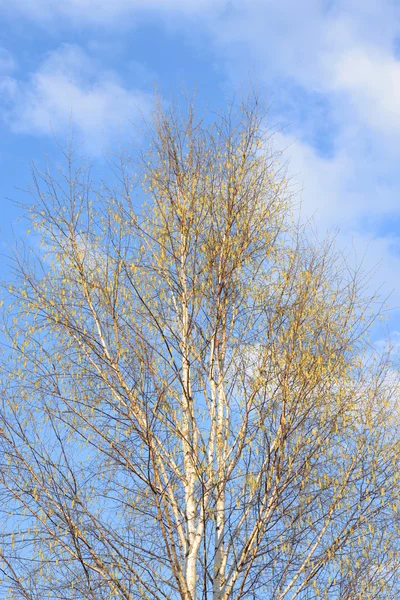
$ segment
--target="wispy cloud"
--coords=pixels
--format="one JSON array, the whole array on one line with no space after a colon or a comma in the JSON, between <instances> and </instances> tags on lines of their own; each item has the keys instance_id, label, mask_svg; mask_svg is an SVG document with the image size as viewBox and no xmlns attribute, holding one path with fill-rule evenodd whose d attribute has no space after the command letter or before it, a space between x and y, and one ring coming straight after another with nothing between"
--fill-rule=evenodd
<instances>
[{"instance_id":1,"label":"wispy cloud","mask_svg":"<svg viewBox=\"0 0 400 600\"><path fill-rule=\"evenodd\" d=\"M13 132L33 134L64 134L71 123L80 135L88 139L91 151L98 151L112 138L119 134L124 138L130 124L141 112L147 114L152 102L152 96L138 89L126 87L114 72L102 70L81 48L71 45L63 45L59 50L49 53L37 70L29 75L27 79L23 81L8 77L0 78L0 85L9 96L4 118Z\"/></svg>"},{"instance_id":2,"label":"wispy cloud","mask_svg":"<svg viewBox=\"0 0 400 600\"><path fill-rule=\"evenodd\" d=\"M327 70L329 74L327 87L331 90L345 93L353 109L361 122L379 134L391 138L398 138L400 131L400 64L393 55L378 48L359 45L347 48L337 54Z\"/></svg>"}]
</instances>

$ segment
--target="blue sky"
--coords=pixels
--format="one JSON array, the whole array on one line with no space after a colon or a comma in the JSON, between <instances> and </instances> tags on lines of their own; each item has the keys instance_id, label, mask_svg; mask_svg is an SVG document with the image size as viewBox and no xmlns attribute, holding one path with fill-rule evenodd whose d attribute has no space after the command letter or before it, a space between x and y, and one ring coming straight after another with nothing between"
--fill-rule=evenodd
<instances>
[{"instance_id":1,"label":"blue sky","mask_svg":"<svg viewBox=\"0 0 400 600\"><path fill-rule=\"evenodd\" d=\"M19 235L18 211L6 198L22 200L23 194L15 188L28 186L30 160L41 162L47 154L56 156L53 134L64 141L71 115L78 135L86 139L86 150L101 168L101 148L116 146L118 135L128 144L136 120L151 110L154 86L159 86L167 101L183 87L197 88L199 101L217 109L251 78L258 80L266 100L271 104L270 123L276 126L275 145L286 152L293 185L300 192L305 216L313 215L320 232L339 228L338 245L350 256L363 258L366 270L381 262L381 266L371 283L385 295L391 293L391 331L400 330L400 234L400 0L63 0L0 0L0 187L1 229L9 237L11 222Z\"/></svg>"}]
</instances>

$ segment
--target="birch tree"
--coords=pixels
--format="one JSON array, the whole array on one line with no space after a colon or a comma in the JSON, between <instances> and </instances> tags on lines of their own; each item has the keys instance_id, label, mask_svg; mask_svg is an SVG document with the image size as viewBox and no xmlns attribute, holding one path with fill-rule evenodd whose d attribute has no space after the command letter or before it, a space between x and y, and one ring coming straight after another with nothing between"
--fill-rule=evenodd
<instances>
[{"instance_id":1,"label":"birch tree","mask_svg":"<svg viewBox=\"0 0 400 600\"><path fill-rule=\"evenodd\" d=\"M231 600L387 599L399 597L398 497L399 477L398 379L388 352L378 356L371 347L367 333L376 316L376 301L366 293L366 279L349 267L330 241L320 242L298 223L290 187L258 101L252 96L223 113L199 119L191 103L186 111L158 108L140 149L111 162L108 181L92 182L89 166L72 150L65 153L66 167L55 171L34 169L28 220L36 232L32 249L21 243L14 256L13 282L7 291L0 419L0 547L1 597L20 599Z\"/></svg>"}]
</instances>

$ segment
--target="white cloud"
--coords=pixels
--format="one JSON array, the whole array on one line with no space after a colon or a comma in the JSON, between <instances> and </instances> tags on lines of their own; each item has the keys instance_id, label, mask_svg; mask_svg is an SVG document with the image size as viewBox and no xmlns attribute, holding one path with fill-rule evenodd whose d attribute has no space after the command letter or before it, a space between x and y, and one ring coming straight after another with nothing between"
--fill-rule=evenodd
<instances>
[{"instance_id":1,"label":"white cloud","mask_svg":"<svg viewBox=\"0 0 400 600\"><path fill-rule=\"evenodd\" d=\"M329 3L324 0L288 0L277 3L270 0L239 0L232 3L232 10L221 18L209 21L213 37L220 55L236 84L253 68L271 93L275 93L278 86L284 86L288 81L302 87L310 93L315 92L330 96L334 93L333 103L339 119L356 121L359 127L366 125L381 134L393 136L400 133L400 63L393 54L395 41L400 32L400 3L391 0L338 0Z\"/></svg>"},{"instance_id":2,"label":"white cloud","mask_svg":"<svg viewBox=\"0 0 400 600\"><path fill-rule=\"evenodd\" d=\"M369 127L386 136L398 136L400 132L400 62L388 53L383 52L379 48L357 47L349 48L339 54L328 70L330 77L330 89L348 94L350 102L356 110L361 121Z\"/></svg>"},{"instance_id":3,"label":"white cloud","mask_svg":"<svg viewBox=\"0 0 400 600\"><path fill-rule=\"evenodd\" d=\"M276 148L283 151L283 157L289 161L289 175L293 191L299 194L302 204L302 213L313 218L321 226L327 228L334 222L334 216L341 209L340 205L343 201L343 191L346 180L349 176L349 164L345 155L338 155L333 159L321 157L313 148L305 143L295 139L289 134L283 134L278 132L273 135ZM348 210L355 211L354 202L349 203L346 198L346 211L348 216Z\"/></svg>"},{"instance_id":4,"label":"white cloud","mask_svg":"<svg viewBox=\"0 0 400 600\"><path fill-rule=\"evenodd\" d=\"M400 285L398 285L398 274L400 270L400 235L392 231L384 233L375 232L373 227L385 218L389 220L393 214L399 214L400 208L397 186L386 186L378 182L374 157L365 157L363 162L361 151L353 155L352 149L342 148L335 156L328 158L320 156L317 151L305 143L293 139L289 134L275 133L274 137L277 148L283 150L289 165L289 173L292 190L298 193L302 203L301 211L304 218L311 217L321 238L329 231L333 232L339 227L336 238L338 248L345 252L345 256L351 266L361 265L362 271L370 274L369 288L372 292L378 289L383 298L389 297L390 306L400 309Z\"/></svg>"},{"instance_id":5,"label":"white cloud","mask_svg":"<svg viewBox=\"0 0 400 600\"><path fill-rule=\"evenodd\" d=\"M141 112L146 114L152 102L152 96L139 90L126 87L113 72L100 70L92 59L77 46L65 45L58 50L49 54L37 71L31 74L26 82L10 78L0 79L0 86L8 89L9 105L5 112L7 121L12 131L19 133L42 134L64 134L71 123L80 135L88 138L90 151L100 151L111 136L117 136L120 124L122 131L122 139L130 124Z\"/></svg>"},{"instance_id":6,"label":"white cloud","mask_svg":"<svg viewBox=\"0 0 400 600\"><path fill-rule=\"evenodd\" d=\"M330 2L323 0L285 0L278 2L270 0L143 0L56 0L15 0L11 3L5 0L0 0L0 14L18 14L38 22L47 23L53 20L55 27L69 23L75 27L96 25L120 27L133 22L144 11L167 17L173 15L179 22L179 17L195 16L200 19L196 23L210 32L223 58L227 59L227 67L239 74L239 79L243 79L243 72L256 65L256 70L272 87L277 84L273 77L289 78L308 89L325 93L336 92L344 96L335 99L339 109L383 132L391 134L400 130L400 65L393 55L393 41L398 31L397 23L400 16L400 6L393 0L337 0Z\"/></svg>"},{"instance_id":7,"label":"white cloud","mask_svg":"<svg viewBox=\"0 0 400 600\"><path fill-rule=\"evenodd\" d=\"M400 129L400 65L393 55L393 40L398 32L396 24L400 16L400 9L393 0L337 0L332 3L325 0L285 0L278 3L273 0L131 0L67 0L61 2L54 0L15 0L11 3L0 0L0 14L19 14L39 22L54 21L55 25L70 23L75 27L99 24L119 27L133 22L142 11L175 17L198 16L197 25L209 31L220 52L220 58L227 58L226 66L241 80L253 66L273 89L277 82L274 78L289 78L307 89L324 93L340 93L342 97L336 97L337 110L348 112L360 122L389 134Z\"/></svg>"},{"instance_id":8,"label":"white cloud","mask_svg":"<svg viewBox=\"0 0 400 600\"><path fill-rule=\"evenodd\" d=\"M374 219L387 217L400 210L397 187L380 181L378 177L380 165L375 154L363 155L363 146L348 145L344 142L338 144L338 149L332 157L321 156L317 149L287 133L276 132L273 137L278 150L283 150L283 155L289 163L289 174L294 191L299 192L301 196L303 214L314 217L319 226L324 229L341 225L347 230L354 231L360 227L360 218L363 218L365 225ZM389 163L389 170L395 167Z\"/></svg>"}]
</instances>

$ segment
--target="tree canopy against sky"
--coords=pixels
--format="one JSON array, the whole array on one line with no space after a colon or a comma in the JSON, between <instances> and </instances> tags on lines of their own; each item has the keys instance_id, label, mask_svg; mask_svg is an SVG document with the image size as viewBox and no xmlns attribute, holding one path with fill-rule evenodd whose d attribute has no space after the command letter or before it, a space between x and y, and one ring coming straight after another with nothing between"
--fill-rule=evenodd
<instances>
[{"instance_id":1,"label":"tree canopy against sky","mask_svg":"<svg viewBox=\"0 0 400 600\"><path fill-rule=\"evenodd\" d=\"M9 598L40 600L45 598L229 600L260 599L286 600L319 598L350 600L398 598L398 506L399 438L397 374L387 353L379 356L369 347L368 330L375 317L375 299L367 297L361 273L352 271L330 241L320 242L298 223L295 203L256 96L252 95L218 115L198 117L190 101L186 112L158 107L144 144L132 153L111 160L109 181L92 182L89 166L73 148L65 152L65 169L34 171L33 199L27 215L41 242L31 249L21 244L14 257L15 276L6 313L0 428L1 591Z\"/></svg>"},{"instance_id":2,"label":"tree canopy against sky","mask_svg":"<svg viewBox=\"0 0 400 600\"><path fill-rule=\"evenodd\" d=\"M259 79L271 104L270 121L282 127L275 144L287 151L294 183L303 190L303 210L308 217L314 216L321 230L341 228L336 242L342 249L353 247L370 268L382 261L374 286L384 284L392 306L390 322L393 341L400 338L400 288L397 284L400 267L399 239L400 221L398 194L399 184L400 4L397 0L285 0L281 2L250 0L78 0L17 0L0 2L1 37L0 46L0 207L2 232L19 231L19 213L7 198L16 198L15 185L24 187L29 177L29 161L40 162L46 152L57 161L52 135L64 139L71 117L96 167L103 170L102 149L116 146L119 132L126 144L132 135L131 122L137 123L141 113L151 111L154 82L167 98L182 84L199 89L198 99L223 109L226 94L232 94L251 72ZM4 277L3 264L0 260L0 277Z\"/></svg>"}]
</instances>

